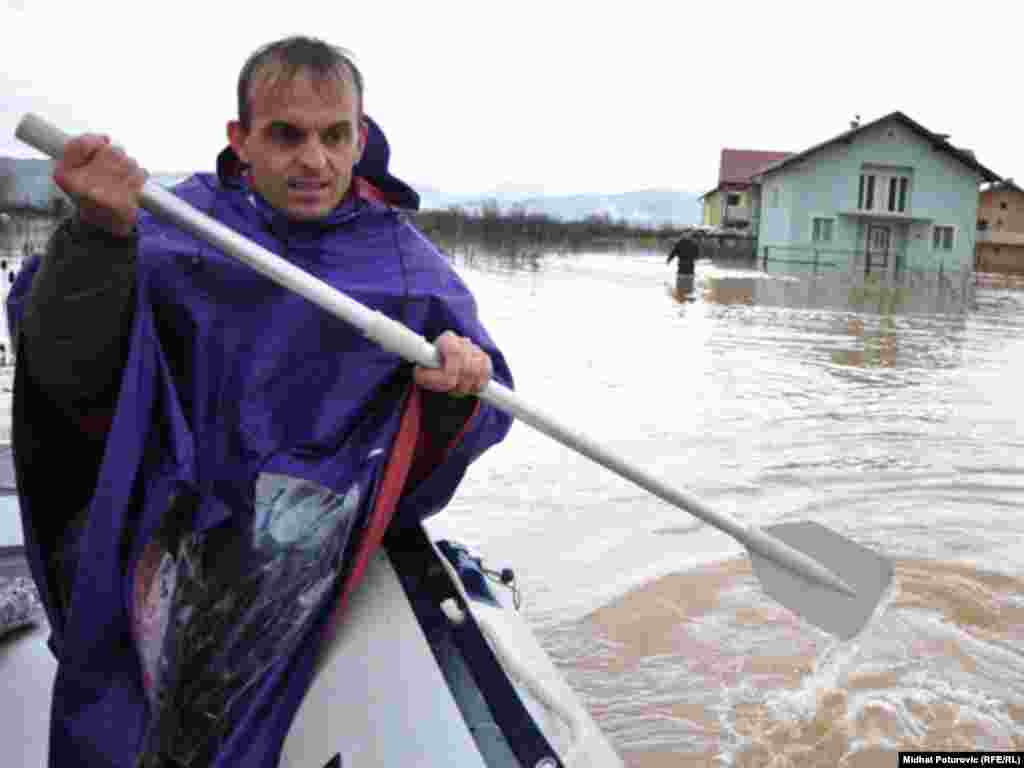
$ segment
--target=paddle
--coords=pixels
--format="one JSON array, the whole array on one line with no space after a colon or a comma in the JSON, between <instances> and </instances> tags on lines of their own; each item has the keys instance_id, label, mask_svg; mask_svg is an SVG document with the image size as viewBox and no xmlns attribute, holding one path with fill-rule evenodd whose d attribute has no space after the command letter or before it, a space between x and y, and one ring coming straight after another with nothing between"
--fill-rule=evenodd
<instances>
[{"instance_id":1,"label":"paddle","mask_svg":"<svg viewBox=\"0 0 1024 768\"><path fill-rule=\"evenodd\" d=\"M782 605L825 630L847 640L858 633L872 615L892 577L892 565L880 555L814 522L786 523L759 528L745 525L709 508L690 494L672 487L588 437L559 422L493 379L479 392L479 397L653 494L731 535L746 547L765 591ZM368 309L341 292L207 216L152 181L147 181L141 196L142 207L206 241L359 329L365 336L408 361L428 367L439 367L440 358L434 346L412 331L379 312ZM26 114L17 126L16 137L55 159L60 156L69 136L34 114Z\"/></svg>"}]
</instances>

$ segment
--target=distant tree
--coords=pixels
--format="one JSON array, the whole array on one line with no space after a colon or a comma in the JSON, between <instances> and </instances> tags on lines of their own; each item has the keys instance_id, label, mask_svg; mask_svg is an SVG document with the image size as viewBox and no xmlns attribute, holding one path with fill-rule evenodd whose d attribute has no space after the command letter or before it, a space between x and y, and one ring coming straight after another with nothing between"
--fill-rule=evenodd
<instances>
[{"instance_id":1,"label":"distant tree","mask_svg":"<svg viewBox=\"0 0 1024 768\"><path fill-rule=\"evenodd\" d=\"M481 202L481 216L486 220L496 220L500 215L500 207L498 201L493 198L485 200Z\"/></svg>"},{"instance_id":2,"label":"distant tree","mask_svg":"<svg viewBox=\"0 0 1024 768\"><path fill-rule=\"evenodd\" d=\"M593 237L600 237L607 234L610 230L612 225L612 220L609 212L605 211L604 212L591 214L584 219L584 229L587 234Z\"/></svg>"},{"instance_id":3,"label":"distant tree","mask_svg":"<svg viewBox=\"0 0 1024 768\"><path fill-rule=\"evenodd\" d=\"M6 170L0 170L0 207L13 203L16 191L15 186L15 179L12 173Z\"/></svg>"},{"instance_id":4,"label":"distant tree","mask_svg":"<svg viewBox=\"0 0 1024 768\"><path fill-rule=\"evenodd\" d=\"M658 229L648 225L633 226L624 218L615 219L607 212L593 214L581 220L563 220L548 214L538 212L530 213L525 206L518 205L502 211L494 199L481 202L479 209L472 211L456 206L443 210L422 210L414 215L415 221L425 235L443 249L465 249L480 245L513 259L530 259L549 249L572 249L597 245L604 247L620 247L628 242L645 247L658 247L658 241L678 232L667 223Z\"/></svg>"},{"instance_id":5,"label":"distant tree","mask_svg":"<svg viewBox=\"0 0 1024 768\"><path fill-rule=\"evenodd\" d=\"M481 233L484 240L497 239L500 235L500 221L501 211L497 200L492 198L487 200L482 201L480 221Z\"/></svg>"}]
</instances>

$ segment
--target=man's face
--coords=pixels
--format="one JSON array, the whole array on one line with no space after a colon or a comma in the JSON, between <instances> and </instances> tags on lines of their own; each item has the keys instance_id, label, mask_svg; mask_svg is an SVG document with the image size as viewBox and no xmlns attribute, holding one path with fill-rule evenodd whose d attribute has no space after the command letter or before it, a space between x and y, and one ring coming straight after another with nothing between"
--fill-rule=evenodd
<instances>
[{"instance_id":1,"label":"man's face","mask_svg":"<svg viewBox=\"0 0 1024 768\"><path fill-rule=\"evenodd\" d=\"M327 216L342 200L350 186L353 167L359 160L365 143L365 131L361 124L356 91L350 78L314 81L307 72L299 72L293 79L283 82L256 78L250 94L251 120L248 132L236 120L228 124L228 133L232 146L242 161L249 164L252 185L275 208L298 220L315 220Z\"/></svg>"}]
</instances>

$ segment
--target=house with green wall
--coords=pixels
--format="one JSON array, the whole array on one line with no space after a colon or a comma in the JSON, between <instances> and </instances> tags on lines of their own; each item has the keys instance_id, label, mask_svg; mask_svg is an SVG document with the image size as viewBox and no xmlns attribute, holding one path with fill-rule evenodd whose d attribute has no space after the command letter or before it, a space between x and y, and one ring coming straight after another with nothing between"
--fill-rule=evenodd
<instances>
[{"instance_id":1,"label":"house with green wall","mask_svg":"<svg viewBox=\"0 0 1024 768\"><path fill-rule=\"evenodd\" d=\"M973 269L980 184L1001 179L978 161L973 152L951 145L949 135L933 133L901 112L894 112L869 123L852 122L850 129L824 142L772 164L754 176L761 189L758 255L768 269L775 262L868 271L969 271Z\"/></svg>"}]
</instances>

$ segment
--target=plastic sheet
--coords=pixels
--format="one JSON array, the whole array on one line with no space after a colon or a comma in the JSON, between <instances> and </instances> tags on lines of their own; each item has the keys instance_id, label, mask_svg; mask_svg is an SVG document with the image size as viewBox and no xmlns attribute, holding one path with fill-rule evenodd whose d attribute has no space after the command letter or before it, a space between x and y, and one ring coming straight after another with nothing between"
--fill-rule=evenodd
<instances>
[{"instance_id":1,"label":"plastic sheet","mask_svg":"<svg viewBox=\"0 0 1024 768\"><path fill-rule=\"evenodd\" d=\"M154 713L138 764L139 768L208 765L239 715L237 703L277 663L287 659L300 643L337 584L362 495L357 484L342 495L309 481L277 474L261 474L256 485L254 516L249 529L227 526L175 538L172 525L164 526L148 549L139 568L148 568L148 587L137 604L140 652ZM172 500L167 518L180 519L179 500Z\"/></svg>"}]
</instances>

